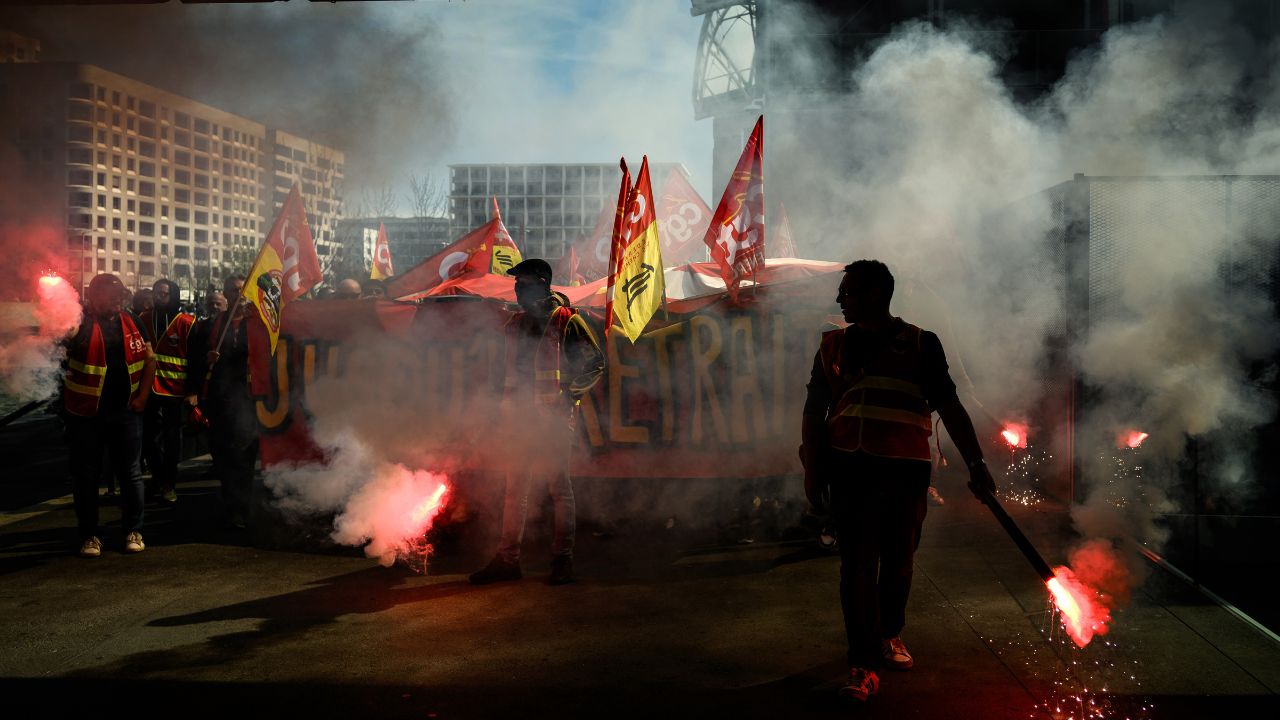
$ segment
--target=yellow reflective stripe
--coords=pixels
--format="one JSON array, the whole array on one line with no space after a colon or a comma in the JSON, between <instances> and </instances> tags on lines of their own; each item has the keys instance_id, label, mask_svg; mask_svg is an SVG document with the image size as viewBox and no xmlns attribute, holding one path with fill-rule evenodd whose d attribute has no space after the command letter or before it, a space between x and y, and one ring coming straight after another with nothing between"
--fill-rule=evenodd
<instances>
[{"instance_id":1,"label":"yellow reflective stripe","mask_svg":"<svg viewBox=\"0 0 1280 720\"><path fill-rule=\"evenodd\" d=\"M182 380L186 378L186 371L184 370L179 371L162 369L158 368L155 372L155 377L160 378L165 378Z\"/></svg>"},{"instance_id":2,"label":"yellow reflective stripe","mask_svg":"<svg viewBox=\"0 0 1280 720\"><path fill-rule=\"evenodd\" d=\"M102 386L95 387L82 385L74 382L68 379L64 378L64 384L67 389L72 391L97 397L101 395L102 391Z\"/></svg>"},{"instance_id":3,"label":"yellow reflective stripe","mask_svg":"<svg viewBox=\"0 0 1280 720\"><path fill-rule=\"evenodd\" d=\"M923 393L921 387L917 384L885 376L865 376L852 386L851 390L864 389L886 390L900 392L923 400Z\"/></svg>"},{"instance_id":4,"label":"yellow reflective stripe","mask_svg":"<svg viewBox=\"0 0 1280 720\"><path fill-rule=\"evenodd\" d=\"M157 361L172 364L172 365L187 366L188 362L186 358L160 354L156 354Z\"/></svg>"},{"instance_id":5,"label":"yellow reflective stripe","mask_svg":"<svg viewBox=\"0 0 1280 720\"><path fill-rule=\"evenodd\" d=\"M932 433L932 425L931 418L922 416L913 412L897 409L855 404L844 409L835 417L859 417L867 419L899 423L917 426Z\"/></svg>"},{"instance_id":6,"label":"yellow reflective stripe","mask_svg":"<svg viewBox=\"0 0 1280 720\"><path fill-rule=\"evenodd\" d=\"M128 372L132 374L139 371L145 366L145 361L146 360L128 364Z\"/></svg>"},{"instance_id":7,"label":"yellow reflective stripe","mask_svg":"<svg viewBox=\"0 0 1280 720\"><path fill-rule=\"evenodd\" d=\"M105 375L107 371L106 366L100 366L88 365L74 359L68 359L68 363L69 367L81 373L93 375Z\"/></svg>"},{"instance_id":8,"label":"yellow reflective stripe","mask_svg":"<svg viewBox=\"0 0 1280 720\"><path fill-rule=\"evenodd\" d=\"M132 382L130 386L131 393L136 392L141 384L138 382Z\"/></svg>"},{"instance_id":9,"label":"yellow reflective stripe","mask_svg":"<svg viewBox=\"0 0 1280 720\"><path fill-rule=\"evenodd\" d=\"M537 379L560 379L560 370L542 370L537 372Z\"/></svg>"}]
</instances>

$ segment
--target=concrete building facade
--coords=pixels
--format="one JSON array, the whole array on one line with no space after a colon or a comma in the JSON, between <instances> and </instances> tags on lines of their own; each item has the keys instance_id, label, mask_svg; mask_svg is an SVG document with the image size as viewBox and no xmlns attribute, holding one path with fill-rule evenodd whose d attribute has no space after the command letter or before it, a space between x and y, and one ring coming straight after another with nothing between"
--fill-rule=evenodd
<instances>
[{"instance_id":1,"label":"concrete building facade","mask_svg":"<svg viewBox=\"0 0 1280 720\"><path fill-rule=\"evenodd\" d=\"M339 233L345 252L356 252L364 259L367 267L372 260L379 224L385 227L394 268L399 272L403 271L440 251L456 238L451 233L451 220L447 217L379 217L343 219Z\"/></svg>"},{"instance_id":2,"label":"concrete building facade","mask_svg":"<svg viewBox=\"0 0 1280 720\"><path fill-rule=\"evenodd\" d=\"M93 66L73 63L0 63L0 178L19 191L3 198L7 217L56 229L55 236L65 237L69 276L79 288L100 271L116 273L131 288L148 286L161 276L175 279L187 290L204 288L231 271L247 271L283 198L276 191L293 174L305 179L307 170L319 171L322 159L332 166L303 192L309 213L316 215L317 242L334 233L340 200L342 153L308 144L306 161L294 160L298 139L249 119ZM271 160L288 147L291 165L281 172Z\"/></svg>"},{"instance_id":3,"label":"concrete building facade","mask_svg":"<svg viewBox=\"0 0 1280 720\"><path fill-rule=\"evenodd\" d=\"M561 257L578 237L591 231L602 208L616 203L620 171L616 163L581 164L462 164L450 166L450 185L449 208L454 223L452 232L455 237L488 221L491 217L492 197L496 197L506 227L528 256L555 259ZM650 173L655 189L675 165L671 163L651 163Z\"/></svg>"}]
</instances>

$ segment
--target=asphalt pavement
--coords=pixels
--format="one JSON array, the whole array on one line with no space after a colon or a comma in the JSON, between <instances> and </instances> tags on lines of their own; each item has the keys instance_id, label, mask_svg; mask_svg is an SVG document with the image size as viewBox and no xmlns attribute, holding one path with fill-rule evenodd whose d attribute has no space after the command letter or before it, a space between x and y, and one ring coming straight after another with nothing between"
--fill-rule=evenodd
<instances>
[{"instance_id":1,"label":"asphalt pavement","mask_svg":"<svg viewBox=\"0 0 1280 720\"><path fill-rule=\"evenodd\" d=\"M425 575L367 560L358 549L330 545L322 519L306 527L279 526L255 534L224 526L217 519L216 482L208 476L207 456L185 462L176 506L148 505L145 553L125 556L109 524L119 519L114 505L104 505L108 547L98 560L75 557L74 515L49 418L36 417L0 438L0 449L24 459L5 470L0 533L0 692L7 717L50 717L103 711L130 717L402 717L411 718L584 717L1135 718L1280 717L1280 645L1153 564L1107 635L1081 650L1061 636L1042 583L989 515L950 478L939 480L948 504L929 509L903 638L917 659L911 672L882 672L881 692L862 705L836 698L844 652L836 587L839 560L787 522L720 527L654 518L579 529L578 582L561 588L546 585L548 519L534 512L526 542L525 580L477 588L465 582L493 545L492 513L480 512L443 537ZM1071 534L1063 507L1044 501L1010 511L1047 556L1062 552ZM581 495L586 513L603 486L584 481ZM480 506L494 493L476 492Z\"/></svg>"}]
</instances>

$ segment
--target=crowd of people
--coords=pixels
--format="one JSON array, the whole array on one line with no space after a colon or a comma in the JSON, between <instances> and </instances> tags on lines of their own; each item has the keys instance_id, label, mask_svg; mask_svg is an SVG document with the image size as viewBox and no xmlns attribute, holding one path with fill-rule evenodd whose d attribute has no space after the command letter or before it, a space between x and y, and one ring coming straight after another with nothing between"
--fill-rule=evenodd
<instances>
[{"instance_id":1,"label":"crowd of people","mask_svg":"<svg viewBox=\"0 0 1280 720\"><path fill-rule=\"evenodd\" d=\"M177 503L178 466L183 457L183 442L195 432L206 431L215 476L220 480L223 520L231 527L244 529L250 521L257 450L257 425L248 382L248 341L245 321L253 310L239 300L245 276L228 276L220 290L211 288L201 297L184 298L181 286L171 279L159 279L150 287L130 291L115 274L100 274L92 279L85 292L83 322L65 341L67 356L60 410L66 429L81 557L100 557L103 547L99 513L100 496L117 497L121 507L121 549L128 554L145 550L142 529L146 502ZM380 281L347 279L316 293L316 300L384 297L385 289Z\"/></svg>"},{"instance_id":2,"label":"crowd of people","mask_svg":"<svg viewBox=\"0 0 1280 720\"><path fill-rule=\"evenodd\" d=\"M970 472L970 487L980 498L996 489L970 418L959 401L938 336L889 314L895 280L885 264L863 259L847 266L836 300L848 325L825 333L814 358L801 429L805 493L814 508L830 512L841 559L839 594L847 637L849 673L840 692L861 701L878 692L880 668L908 670L915 662L902 639L914 560L927 508L932 468L932 414L937 411ZM258 427L249 379L250 304L240 301L245 276L228 276L220 292L208 293L198 315L182 305L180 286L166 278L128 298L119 277L102 274L91 280L83 323L68 340L64 403L82 557L102 554L98 514L99 484L105 464L120 489L124 553L141 553L145 489L139 463L145 457L157 498L172 503L185 428L193 411L207 418L214 472L221 483L224 520L234 528L246 528L263 499L255 496ZM538 450L513 455L533 459L507 471L500 540L492 561L468 578L476 585L522 579L521 548L530 488L545 486L553 499L555 528L549 583L572 583L575 513L569 459L580 400L604 375L606 358L592 331L564 296L552 290L552 268L541 259L526 259L511 270L519 308L507 324L503 404L512 419L512 443ZM386 296L380 282L345 280L316 300Z\"/></svg>"}]
</instances>

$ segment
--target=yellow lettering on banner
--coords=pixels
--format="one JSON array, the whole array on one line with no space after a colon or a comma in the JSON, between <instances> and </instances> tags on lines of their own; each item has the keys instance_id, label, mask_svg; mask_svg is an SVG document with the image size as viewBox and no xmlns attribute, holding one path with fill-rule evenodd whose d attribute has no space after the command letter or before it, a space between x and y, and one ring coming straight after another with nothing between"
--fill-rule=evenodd
<instances>
[{"instance_id":1,"label":"yellow lettering on banner","mask_svg":"<svg viewBox=\"0 0 1280 720\"><path fill-rule=\"evenodd\" d=\"M594 392L582 395L580 406L581 410L581 418L591 446L597 448L605 446L599 416L595 406Z\"/></svg>"},{"instance_id":2,"label":"yellow lettering on banner","mask_svg":"<svg viewBox=\"0 0 1280 720\"><path fill-rule=\"evenodd\" d=\"M786 432L785 423L786 389L786 353L785 332L786 324L781 314L769 315L772 326L773 384L773 430L775 435L781 435Z\"/></svg>"},{"instance_id":3,"label":"yellow lettering on banner","mask_svg":"<svg viewBox=\"0 0 1280 720\"><path fill-rule=\"evenodd\" d=\"M667 344L668 339L682 337L684 333L685 323L679 323L648 333L644 337L652 340L655 345L661 415L661 435L664 443L669 443L675 438L675 409L676 403L671 363L671 354Z\"/></svg>"},{"instance_id":4,"label":"yellow lettering on banner","mask_svg":"<svg viewBox=\"0 0 1280 720\"><path fill-rule=\"evenodd\" d=\"M640 378L640 369L633 365L625 365L622 361L619 349L620 342L607 342L609 355L608 370L610 407L609 429L610 441L620 443L643 444L649 442L649 428L639 425L625 425L623 421L624 410L623 405L624 394L623 385L623 378Z\"/></svg>"},{"instance_id":5,"label":"yellow lettering on banner","mask_svg":"<svg viewBox=\"0 0 1280 720\"><path fill-rule=\"evenodd\" d=\"M732 361L730 365L731 417L732 436L735 443L745 443L752 439L752 429L747 427L749 410L756 440L768 437L763 392L760 388L751 316L736 316L730 321L731 355Z\"/></svg>"},{"instance_id":6,"label":"yellow lettering on banner","mask_svg":"<svg viewBox=\"0 0 1280 720\"><path fill-rule=\"evenodd\" d=\"M288 373L288 351L291 343L285 342L277 344L275 359L277 397L276 406L269 411L264 402L260 400L256 402L256 412L258 421L261 426L268 429L274 429L280 427L288 415L290 407L290 399Z\"/></svg>"},{"instance_id":7,"label":"yellow lettering on banner","mask_svg":"<svg viewBox=\"0 0 1280 720\"><path fill-rule=\"evenodd\" d=\"M722 345L720 328L717 321L707 316L697 315L690 318L691 338L690 346L693 362L693 390L692 395L693 409L691 423L691 438L693 443L700 445L703 441L703 402L705 398L710 410L716 438L720 443L726 443L725 421L710 368L720 354ZM703 337L707 339L704 347Z\"/></svg>"}]
</instances>

